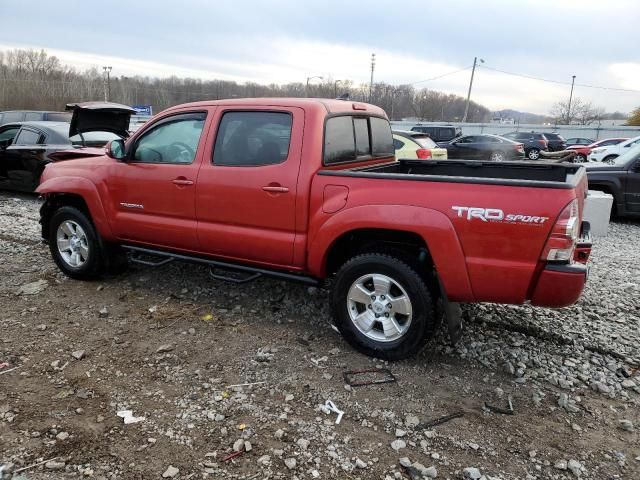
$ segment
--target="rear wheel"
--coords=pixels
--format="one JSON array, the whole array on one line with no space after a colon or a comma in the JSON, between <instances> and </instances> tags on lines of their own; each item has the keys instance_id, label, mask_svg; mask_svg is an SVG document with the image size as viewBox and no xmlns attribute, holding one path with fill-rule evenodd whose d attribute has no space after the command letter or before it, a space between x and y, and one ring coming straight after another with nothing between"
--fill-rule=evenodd
<instances>
[{"instance_id":1,"label":"rear wheel","mask_svg":"<svg viewBox=\"0 0 640 480\"><path fill-rule=\"evenodd\" d=\"M533 149L529 149L526 154L528 159L533 160L538 160L540 156L540 150L539 150L535 148L531 148Z\"/></svg>"},{"instance_id":2,"label":"rear wheel","mask_svg":"<svg viewBox=\"0 0 640 480\"><path fill-rule=\"evenodd\" d=\"M489 160L492 161L498 162L502 162L506 160L505 154L502 152L498 151L496 152L492 152L490 155Z\"/></svg>"},{"instance_id":3,"label":"rear wheel","mask_svg":"<svg viewBox=\"0 0 640 480\"><path fill-rule=\"evenodd\" d=\"M398 258L388 255L373 253L356 256L343 265L336 275L331 294L332 307L337 327L348 342L358 350L368 355L390 360L396 360L408 357L420 351L428 338L432 336L437 325L431 293L420 276L414 269Z\"/></svg>"},{"instance_id":4,"label":"rear wheel","mask_svg":"<svg viewBox=\"0 0 640 480\"><path fill-rule=\"evenodd\" d=\"M615 159L619 156L617 155L608 155L610 156L606 156L602 161L604 163L609 164L613 164Z\"/></svg>"},{"instance_id":5,"label":"rear wheel","mask_svg":"<svg viewBox=\"0 0 640 480\"><path fill-rule=\"evenodd\" d=\"M98 276L104 271L103 248L100 239L92 223L84 213L76 208L68 206L64 206L55 211L51 217L48 240L51 253L54 260L63 273L70 277L77 279L90 279Z\"/></svg>"}]
</instances>

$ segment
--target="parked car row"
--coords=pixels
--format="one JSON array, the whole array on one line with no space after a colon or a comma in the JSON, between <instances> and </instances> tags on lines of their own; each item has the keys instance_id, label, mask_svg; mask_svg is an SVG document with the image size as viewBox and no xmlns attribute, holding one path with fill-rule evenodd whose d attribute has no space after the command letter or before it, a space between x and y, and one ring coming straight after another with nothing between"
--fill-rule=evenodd
<instances>
[{"instance_id":1,"label":"parked car row","mask_svg":"<svg viewBox=\"0 0 640 480\"><path fill-rule=\"evenodd\" d=\"M575 163L583 163L589 161L589 156L594 148L604 147L616 145L629 139L626 138L609 138L605 139L585 145L579 144L570 145L567 149L576 151ZM583 140L589 140L587 139L580 139Z\"/></svg>"},{"instance_id":2,"label":"parked car row","mask_svg":"<svg viewBox=\"0 0 640 480\"><path fill-rule=\"evenodd\" d=\"M631 139L623 138L610 138L597 141L583 137L574 137L566 140L558 133L548 133L515 131L499 135L485 134L463 135L459 127L430 125L418 125L411 128L410 132L397 130L393 133L406 137L411 132L421 133L433 140L439 147L447 150L446 157L450 159L477 159L498 161L526 159L536 161L543 157L545 152L563 152L567 150L575 153L573 163L597 162L611 163L614 159L630 148L640 143L640 136ZM409 148L398 139L396 151L398 158L414 158L425 159L434 158L426 150L416 154L417 149L430 147L409 145L416 148ZM443 158L444 153L439 153L439 158Z\"/></svg>"}]
</instances>

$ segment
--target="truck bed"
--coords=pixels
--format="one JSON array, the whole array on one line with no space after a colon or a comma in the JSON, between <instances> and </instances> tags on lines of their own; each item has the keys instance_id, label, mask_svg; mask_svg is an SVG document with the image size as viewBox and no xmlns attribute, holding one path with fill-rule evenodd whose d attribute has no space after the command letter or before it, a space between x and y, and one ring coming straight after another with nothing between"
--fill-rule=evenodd
<instances>
[{"instance_id":1,"label":"truck bed","mask_svg":"<svg viewBox=\"0 0 640 480\"><path fill-rule=\"evenodd\" d=\"M395 162L361 168L334 170L321 170L319 175L328 175L362 177L439 182L492 184L503 185L551 188L575 188L585 173L585 169L579 165L535 162L499 162L456 160L428 161L420 160L400 160Z\"/></svg>"}]
</instances>

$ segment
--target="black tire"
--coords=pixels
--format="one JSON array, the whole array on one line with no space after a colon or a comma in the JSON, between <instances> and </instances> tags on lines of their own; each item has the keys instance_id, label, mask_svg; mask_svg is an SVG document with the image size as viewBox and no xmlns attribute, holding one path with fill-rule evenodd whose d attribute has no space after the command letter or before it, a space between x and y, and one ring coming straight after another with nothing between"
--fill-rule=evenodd
<instances>
[{"instance_id":1,"label":"black tire","mask_svg":"<svg viewBox=\"0 0 640 480\"><path fill-rule=\"evenodd\" d=\"M540 156L540 150L535 148L530 148L532 149L527 150L526 155L529 160L539 160Z\"/></svg>"},{"instance_id":2,"label":"black tire","mask_svg":"<svg viewBox=\"0 0 640 480\"><path fill-rule=\"evenodd\" d=\"M586 156L580 153L578 153L574 158L574 163L586 163L587 159Z\"/></svg>"},{"instance_id":3,"label":"black tire","mask_svg":"<svg viewBox=\"0 0 640 480\"><path fill-rule=\"evenodd\" d=\"M49 224L48 244L54 261L64 274L72 278L82 280L95 279L103 273L105 266L105 251L101 240L89 218L77 208L69 206L62 206L52 214ZM74 266L63 255L58 245L58 229L66 222L71 222L79 226L83 234L83 244L86 253L81 254L81 264Z\"/></svg>"},{"instance_id":4,"label":"black tire","mask_svg":"<svg viewBox=\"0 0 640 480\"><path fill-rule=\"evenodd\" d=\"M602 162L608 164L612 164L614 159L618 157L618 155L610 155L603 158Z\"/></svg>"},{"instance_id":5,"label":"black tire","mask_svg":"<svg viewBox=\"0 0 640 480\"><path fill-rule=\"evenodd\" d=\"M400 360L416 354L426 346L426 341L433 336L438 324L434 308L432 295L421 276L405 262L393 256L376 253L369 253L354 257L341 267L332 283L331 304L336 325L347 342L362 353L387 360ZM350 316L348 296L351 288L358 279L373 274L387 276L403 289L410 301L412 315L404 333L397 339L385 341L378 341L366 335L355 325ZM380 322L373 330L383 328Z\"/></svg>"}]
</instances>

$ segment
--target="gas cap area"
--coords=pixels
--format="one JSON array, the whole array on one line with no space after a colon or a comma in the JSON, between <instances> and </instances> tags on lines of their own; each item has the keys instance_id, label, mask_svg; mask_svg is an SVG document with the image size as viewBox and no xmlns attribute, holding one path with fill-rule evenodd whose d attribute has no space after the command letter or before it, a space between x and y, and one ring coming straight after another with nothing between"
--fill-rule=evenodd
<instances>
[{"instance_id":1,"label":"gas cap area","mask_svg":"<svg viewBox=\"0 0 640 480\"><path fill-rule=\"evenodd\" d=\"M323 212L331 214L339 211L346 205L348 197L349 191L348 187L341 185L326 185L323 194Z\"/></svg>"}]
</instances>

